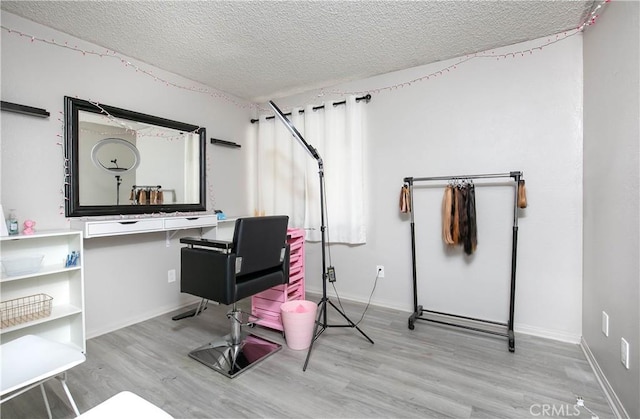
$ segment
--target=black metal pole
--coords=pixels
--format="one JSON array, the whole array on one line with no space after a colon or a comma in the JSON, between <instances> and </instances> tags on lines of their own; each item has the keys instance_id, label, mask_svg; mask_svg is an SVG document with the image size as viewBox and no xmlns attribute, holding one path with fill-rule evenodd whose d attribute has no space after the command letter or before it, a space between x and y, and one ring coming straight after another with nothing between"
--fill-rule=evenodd
<instances>
[{"instance_id":1,"label":"black metal pole","mask_svg":"<svg viewBox=\"0 0 640 419\"><path fill-rule=\"evenodd\" d=\"M308 364L315 340L329 327L349 327L354 328L360 332L370 343L374 343L370 338L337 307L327 299L327 280L326 245L325 205L324 176L323 161L316 149L308 143L305 140L293 124L287 118L273 101L268 102L276 114L292 135L308 152L318 163L319 170L320 190L321 232L322 258L322 273L323 295L321 300L318 305L318 316L315 324L314 331L303 368L304 372ZM329 325L327 318L327 302L349 323L346 325Z\"/></svg>"},{"instance_id":2,"label":"black metal pole","mask_svg":"<svg viewBox=\"0 0 640 419\"><path fill-rule=\"evenodd\" d=\"M115 176L116 180L116 205L119 205L119 192L121 183L121 181L122 183L120 174Z\"/></svg>"},{"instance_id":3,"label":"black metal pole","mask_svg":"<svg viewBox=\"0 0 640 419\"><path fill-rule=\"evenodd\" d=\"M412 267L412 274L413 296L414 310L408 321L408 328L413 331L415 322L422 314L422 306L418 305L417 275L416 249L415 228L415 222L413 209L413 178L405 178L404 181L409 185L409 209L411 221L410 227L411 231L411 245Z\"/></svg>"},{"instance_id":4,"label":"black metal pole","mask_svg":"<svg viewBox=\"0 0 640 419\"><path fill-rule=\"evenodd\" d=\"M370 343L374 343L343 311L330 301L327 295L327 287L328 275L326 257L326 247L327 243L326 238L325 211L324 173L322 159L318 158L320 184L321 218L321 233L322 255L322 275L323 295L321 300L318 305L318 313L311 343L308 349L307 355L303 367L303 371L306 371L310 358L314 343L325 330L330 327L347 327L354 328L364 336ZM327 311L327 304L331 305L347 322L347 324L333 325L328 324Z\"/></svg>"},{"instance_id":5,"label":"black metal pole","mask_svg":"<svg viewBox=\"0 0 640 419\"><path fill-rule=\"evenodd\" d=\"M415 233L415 224L412 220L411 225L411 244L412 258L412 262L413 282L414 312L418 312L417 280L416 252Z\"/></svg>"},{"instance_id":6,"label":"black metal pole","mask_svg":"<svg viewBox=\"0 0 640 419\"><path fill-rule=\"evenodd\" d=\"M326 250L326 236L325 213L324 181L324 177L323 162L321 158L318 161L320 185L319 184L320 192L321 228L321 242L322 248L321 252L322 256L322 283L323 295L322 299L325 303L327 299L327 273ZM325 308L322 326L325 328L328 323L327 318L327 312Z\"/></svg>"},{"instance_id":7,"label":"black metal pole","mask_svg":"<svg viewBox=\"0 0 640 419\"><path fill-rule=\"evenodd\" d=\"M413 179L408 179L409 191L409 209L411 221L411 240L412 262L413 279L414 299L414 313L417 313L418 309L417 284L417 275L416 252L415 227L415 222L413 208Z\"/></svg>"},{"instance_id":8,"label":"black metal pole","mask_svg":"<svg viewBox=\"0 0 640 419\"><path fill-rule=\"evenodd\" d=\"M510 293L510 302L508 328L508 341L509 351L514 353L515 349L514 316L515 316L515 299L517 252L518 228L518 196L519 182L521 178L521 172L511 172L515 182L514 212L513 221L512 246L511 280Z\"/></svg>"},{"instance_id":9,"label":"black metal pole","mask_svg":"<svg viewBox=\"0 0 640 419\"><path fill-rule=\"evenodd\" d=\"M327 296L327 281L326 258L326 251L325 247L326 241L325 211L324 204L324 177L323 162L320 157L318 160L320 187L320 204L321 218L322 272L322 297L318 305L318 312L311 341L303 367L303 371L306 371L314 344L318 337L326 330L328 322L327 319L327 309L326 304L328 299Z\"/></svg>"},{"instance_id":10,"label":"black metal pole","mask_svg":"<svg viewBox=\"0 0 640 419\"><path fill-rule=\"evenodd\" d=\"M422 181L450 180L481 179L498 178L513 177L517 174L521 174L521 172L512 172L508 173L481 174L469 175L444 176L428 177L419 177L405 178L405 180L410 179L417 182Z\"/></svg>"}]
</instances>

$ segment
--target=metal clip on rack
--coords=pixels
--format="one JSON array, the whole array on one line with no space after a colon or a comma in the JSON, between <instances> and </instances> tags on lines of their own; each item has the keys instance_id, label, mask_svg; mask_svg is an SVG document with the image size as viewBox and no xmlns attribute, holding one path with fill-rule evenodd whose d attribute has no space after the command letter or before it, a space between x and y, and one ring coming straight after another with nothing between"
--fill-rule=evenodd
<instances>
[{"instance_id":1,"label":"metal clip on rack","mask_svg":"<svg viewBox=\"0 0 640 419\"><path fill-rule=\"evenodd\" d=\"M412 177L404 177L404 183L408 185L410 194L411 222L411 239L414 305L414 311L408 320L408 328L413 331L416 320L423 320L455 327L507 337L509 352L515 352L514 322L515 302L516 268L518 227L518 188L519 182L522 178L522 171L513 171L509 173L471 175L457 176L425 177L416 178ZM512 244L512 253L509 318L507 323L503 323L448 313L426 310L418 304L417 285L416 247L413 190L414 183L419 182L470 179L486 179L489 178L513 178L515 187L514 200ZM504 332L496 330L496 327L504 328ZM431 317L425 317L425 313L431 315Z\"/></svg>"}]
</instances>

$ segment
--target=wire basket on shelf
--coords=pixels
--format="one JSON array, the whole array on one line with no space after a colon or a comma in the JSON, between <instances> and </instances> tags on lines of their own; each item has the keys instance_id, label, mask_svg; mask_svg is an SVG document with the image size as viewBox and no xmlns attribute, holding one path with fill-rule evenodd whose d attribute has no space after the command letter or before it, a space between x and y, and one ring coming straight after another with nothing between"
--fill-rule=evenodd
<instances>
[{"instance_id":1,"label":"wire basket on shelf","mask_svg":"<svg viewBox=\"0 0 640 419\"><path fill-rule=\"evenodd\" d=\"M53 297L46 294L37 294L29 296L0 302L0 308L1 328L4 328L50 316Z\"/></svg>"}]
</instances>

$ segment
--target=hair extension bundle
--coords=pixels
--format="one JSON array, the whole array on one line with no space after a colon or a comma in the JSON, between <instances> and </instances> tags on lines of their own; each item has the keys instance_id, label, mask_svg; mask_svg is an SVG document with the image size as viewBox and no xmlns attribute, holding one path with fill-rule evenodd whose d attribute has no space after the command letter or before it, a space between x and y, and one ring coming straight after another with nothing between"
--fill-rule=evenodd
<instances>
[{"instance_id":1,"label":"hair extension bundle","mask_svg":"<svg viewBox=\"0 0 640 419\"><path fill-rule=\"evenodd\" d=\"M469 219L467 211L468 192L468 188L466 183L459 187L461 197L459 209L460 217L460 235L459 244L461 244L466 251L467 247L470 247L469 236Z\"/></svg>"},{"instance_id":2,"label":"hair extension bundle","mask_svg":"<svg viewBox=\"0 0 640 419\"><path fill-rule=\"evenodd\" d=\"M410 205L411 201L409 187L405 184L401 189L399 203L400 211L403 213L407 213L411 211L411 209Z\"/></svg>"},{"instance_id":3,"label":"hair extension bundle","mask_svg":"<svg viewBox=\"0 0 640 419\"><path fill-rule=\"evenodd\" d=\"M467 236L465 237L464 250L467 255L471 255L477 249L477 225L475 205L475 187L472 183L466 184L467 194L466 206L467 220Z\"/></svg>"},{"instance_id":4,"label":"hair extension bundle","mask_svg":"<svg viewBox=\"0 0 640 419\"><path fill-rule=\"evenodd\" d=\"M445 189L442 204L442 227L443 241L448 245L454 245L455 243L452 236L452 211L453 193L453 189L451 185L448 185Z\"/></svg>"},{"instance_id":5,"label":"hair extension bundle","mask_svg":"<svg viewBox=\"0 0 640 419\"><path fill-rule=\"evenodd\" d=\"M463 216L462 211L462 199L463 201L462 193L459 187L455 187L453 190L453 204L452 208L453 212L453 221L452 236L454 244L461 244L461 216Z\"/></svg>"},{"instance_id":6,"label":"hair extension bundle","mask_svg":"<svg viewBox=\"0 0 640 419\"><path fill-rule=\"evenodd\" d=\"M143 189L141 189L138 194L138 204L141 205L146 205L147 203L147 198L146 191Z\"/></svg>"},{"instance_id":7,"label":"hair extension bundle","mask_svg":"<svg viewBox=\"0 0 640 419\"><path fill-rule=\"evenodd\" d=\"M451 186L451 223L450 227L452 242L453 245L457 244L456 239L454 235L454 223L456 222L455 218L456 210L455 212L456 204L455 205L456 200L455 187Z\"/></svg>"},{"instance_id":8,"label":"hair extension bundle","mask_svg":"<svg viewBox=\"0 0 640 419\"><path fill-rule=\"evenodd\" d=\"M518 202L518 207L523 209L527 207L527 202L526 193L525 180L521 178L518 182L518 197L517 204Z\"/></svg>"}]
</instances>

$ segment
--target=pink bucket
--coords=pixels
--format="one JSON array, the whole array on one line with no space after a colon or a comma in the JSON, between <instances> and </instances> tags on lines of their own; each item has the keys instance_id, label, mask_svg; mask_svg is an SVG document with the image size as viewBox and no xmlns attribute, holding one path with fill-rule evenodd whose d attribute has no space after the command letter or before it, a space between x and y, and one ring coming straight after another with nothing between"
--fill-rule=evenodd
<instances>
[{"instance_id":1,"label":"pink bucket","mask_svg":"<svg viewBox=\"0 0 640 419\"><path fill-rule=\"evenodd\" d=\"M281 304L281 315L287 346L292 349L297 350L303 350L308 348L311 343L315 327L316 314L317 310L317 306L315 302L304 300L293 300Z\"/></svg>"}]
</instances>

